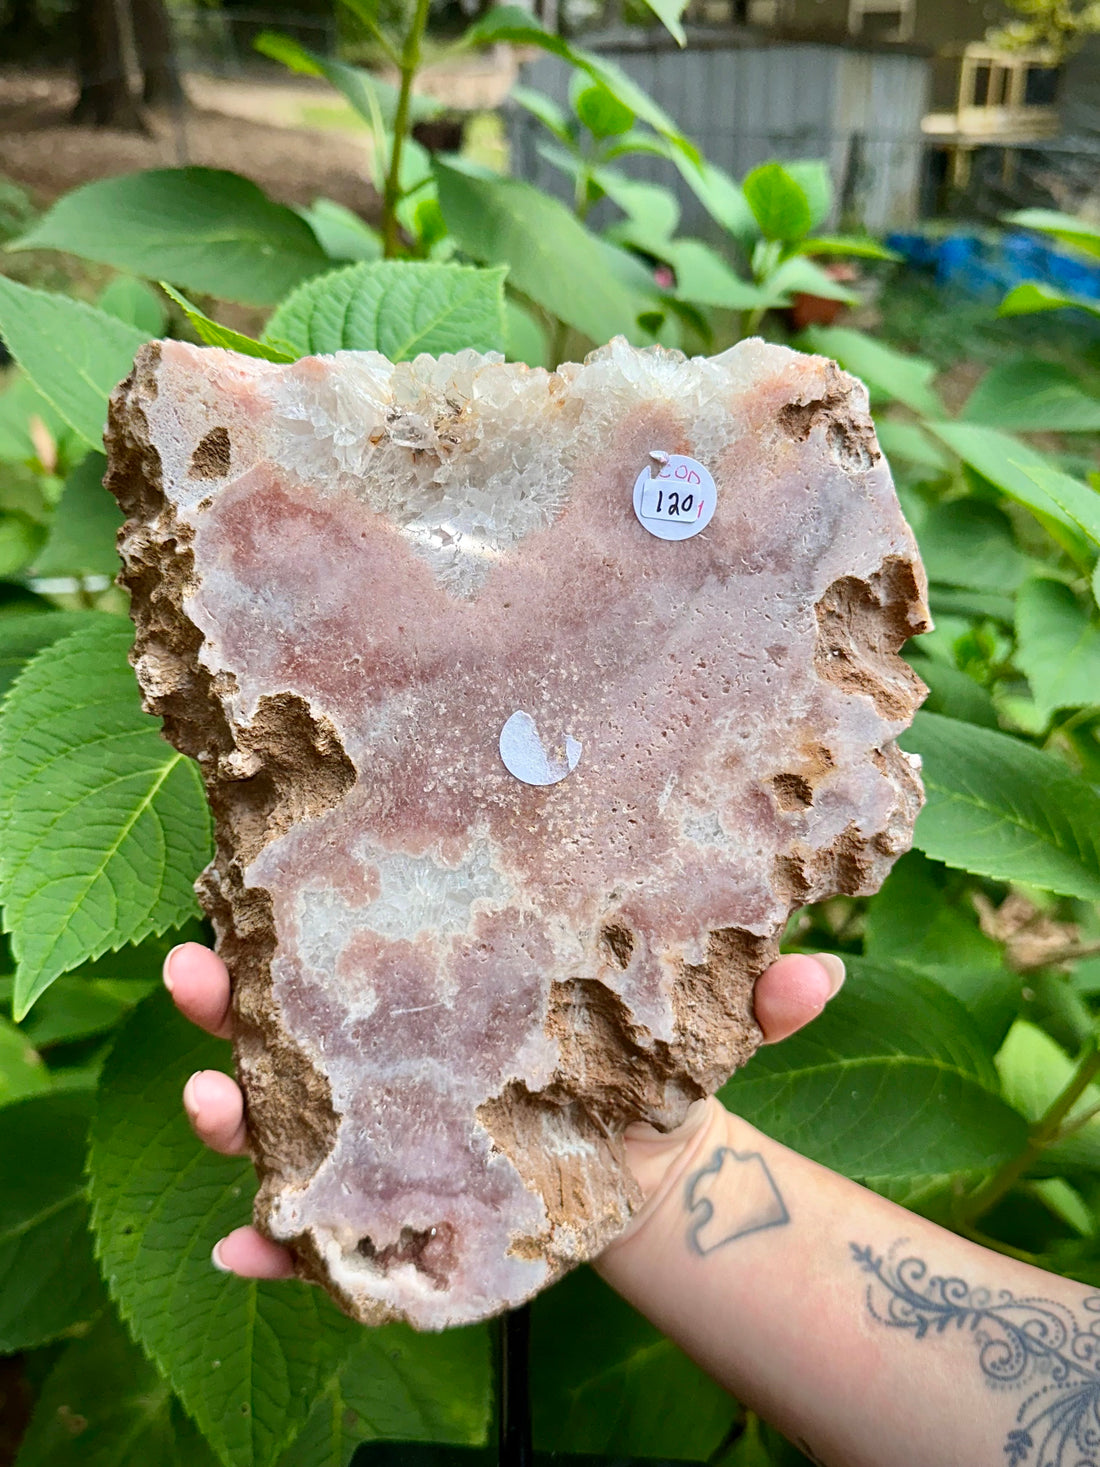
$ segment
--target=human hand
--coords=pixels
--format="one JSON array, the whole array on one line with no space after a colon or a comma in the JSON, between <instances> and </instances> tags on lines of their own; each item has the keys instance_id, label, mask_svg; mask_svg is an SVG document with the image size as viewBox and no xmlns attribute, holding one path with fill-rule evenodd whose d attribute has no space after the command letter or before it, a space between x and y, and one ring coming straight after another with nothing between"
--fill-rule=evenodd
<instances>
[{"instance_id":1,"label":"human hand","mask_svg":"<svg viewBox=\"0 0 1100 1467\"><path fill-rule=\"evenodd\" d=\"M781 957L757 981L754 997L755 1011L766 1043L773 1043L789 1036L817 1016L844 981L843 963L835 955ZM164 966L164 982L181 1014L208 1032L224 1039L233 1035L229 974L220 957L198 943L185 943L170 952ZM248 1150L242 1091L232 1078L217 1070L205 1070L191 1076L183 1091L183 1104L195 1134L210 1148L225 1155L242 1155ZM698 1102L683 1125L667 1136L647 1126L630 1127L627 1133L628 1162L649 1197L689 1150L693 1152L711 1122L717 1101ZM235 1230L214 1246L213 1261L219 1269L246 1277L275 1279L294 1276L291 1254L248 1225Z\"/></svg>"}]
</instances>

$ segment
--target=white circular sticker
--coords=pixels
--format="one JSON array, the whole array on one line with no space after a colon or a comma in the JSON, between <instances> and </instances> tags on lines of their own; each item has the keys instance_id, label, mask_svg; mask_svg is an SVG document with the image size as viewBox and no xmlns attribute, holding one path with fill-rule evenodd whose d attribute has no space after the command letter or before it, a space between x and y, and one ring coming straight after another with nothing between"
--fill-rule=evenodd
<instances>
[{"instance_id":1,"label":"white circular sticker","mask_svg":"<svg viewBox=\"0 0 1100 1467\"><path fill-rule=\"evenodd\" d=\"M576 767L582 752L582 743L568 735L548 745L543 740L531 715L523 711L515 711L502 727L499 739L500 756L508 771L516 778L530 785L545 786L559 783Z\"/></svg>"},{"instance_id":2,"label":"white circular sticker","mask_svg":"<svg viewBox=\"0 0 1100 1467\"><path fill-rule=\"evenodd\" d=\"M702 463L685 455L664 453L656 450L650 453L651 463L641 470L635 482L633 496L634 512L645 530L661 539L678 541L693 537L709 525L716 507L716 488L712 475Z\"/></svg>"}]
</instances>

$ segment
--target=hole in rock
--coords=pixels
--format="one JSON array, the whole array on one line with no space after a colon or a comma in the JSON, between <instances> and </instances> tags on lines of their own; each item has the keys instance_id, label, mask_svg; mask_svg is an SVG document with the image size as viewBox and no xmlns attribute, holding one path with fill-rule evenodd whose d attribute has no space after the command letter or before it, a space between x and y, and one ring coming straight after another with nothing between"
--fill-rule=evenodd
<instances>
[{"instance_id":1,"label":"hole in rock","mask_svg":"<svg viewBox=\"0 0 1100 1467\"><path fill-rule=\"evenodd\" d=\"M620 969L626 970L630 962L634 945L634 936L628 929L620 925L610 925L603 928L600 935L601 944L606 948L612 959Z\"/></svg>"},{"instance_id":2,"label":"hole in rock","mask_svg":"<svg viewBox=\"0 0 1100 1467\"><path fill-rule=\"evenodd\" d=\"M797 773L783 773L774 777L771 783L780 809L786 813L811 807L813 800L813 788L807 779Z\"/></svg>"},{"instance_id":3,"label":"hole in rock","mask_svg":"<svg viewBox=\"0 0 1100 1467\"><path fill-rule=\"evenodd\" d=\"M402 1228L397 1241L379 1248L370 1236L362 1236L357 1245L358 1253L379 1271L385 1273L395 1264L411 1263L440 1290L445 1289L456 1263L455 1227L447 1222L442 1222L421 1230L406 1226Z\"/></svg>"},{"instance_id":4,"label":"hole in rock","mask_svg":"<svg viewBox=\"0 0 1100 1467\"><path fill-rule=\"evenodd\" d=\"M195 478L216 479L224 477L230 472L231 456L231 443L228 429L222 425L212 429L200 440L191 457L190 474Z\"/></svg>"}]
</instances>

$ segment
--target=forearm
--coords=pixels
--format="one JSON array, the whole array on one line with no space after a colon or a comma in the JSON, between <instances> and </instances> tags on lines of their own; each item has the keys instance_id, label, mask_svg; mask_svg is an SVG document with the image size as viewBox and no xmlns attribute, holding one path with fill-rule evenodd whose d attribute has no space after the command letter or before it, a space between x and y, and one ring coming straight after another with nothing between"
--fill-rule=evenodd
<instances>
[{"instance_id":1,"label":"forearm","mask_svg":"<svg viewBox=\"0 0 1100 1467\"><path fill-rule=\"evenodd\" d=\"M828 1467L977 1467L982 1464L1100 1463L1100 1299L1089 1290L971 1244L781 1147L718 1108L653 1194L642 1225L603 1256L598 1267L606 1279L723 1384Z\"/></svg>"}]
</instances>

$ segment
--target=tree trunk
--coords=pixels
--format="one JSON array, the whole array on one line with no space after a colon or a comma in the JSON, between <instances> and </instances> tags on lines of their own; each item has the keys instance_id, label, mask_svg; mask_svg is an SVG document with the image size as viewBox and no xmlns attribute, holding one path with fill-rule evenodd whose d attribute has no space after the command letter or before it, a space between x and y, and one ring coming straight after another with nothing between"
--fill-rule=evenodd
<instances>
[{"instance_id":1,"label":"tree trunk","mask_svg":"<svg viewBox=\"0 0 1100 1467\"><path fill-rule=\"evenodd\" d=\"M143 77L143 102L150 107L176 107L186 101L177 66L171 22L164 0L130 0L134 43Z\"/></svg>"},{"instance_id":2,"label":"tree trunk","mask_svg":"<svg viewBox=\"0 0 1100 1467\"><path fill-rule=\"evenodd\" d=\"M116 0L79 0L75 18L76 63L80 94L71 116L72 122L137 131L146 131L140 111L130 89L125 63L120 22Z\"/></svg>"}]
</instances>

